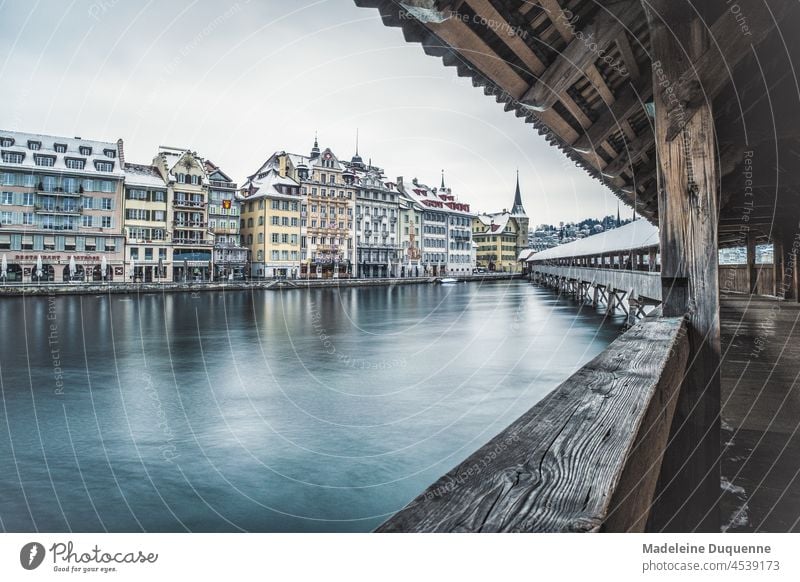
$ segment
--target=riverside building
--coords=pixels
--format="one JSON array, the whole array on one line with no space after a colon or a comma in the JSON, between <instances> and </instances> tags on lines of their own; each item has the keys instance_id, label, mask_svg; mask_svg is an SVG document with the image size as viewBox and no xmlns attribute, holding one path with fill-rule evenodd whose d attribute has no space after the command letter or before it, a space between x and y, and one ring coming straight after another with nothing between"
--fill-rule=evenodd
<instances>
[{"instance_id":1,"label":"riverside building","mask_svg":"<svg viewBox=\"0 0 800 582\"><path fill-rule=\"evenodd\" d=\"M399 193L393 183L384 182L383 170L369 163L365 164L357 152L347 167L347 173L352 174L356 188L355 219L356 276L368 278L373 277L400 277L402 265L402 246L400 240L398 223L400 210Z\"/></svg>"},{"instance_id":2,"label":"riverside building","mask_svg":"<svg viewBox=\"0 0 800 582\"><path fill-rule=\"evenodd\" d=\"M250 251L250 275L256 278L297 278L300 273L301 229L300 224L301 208L300 183L281 173L281 159L285 154L280 152L270 157L259 169L256 173L248 177L240 192L238 199L241 205L241 234L243 243Z\"/></svg>"},{"instance_id":3,"label":"riverside building","mask_svg":"<svg viewBox=\"0 0 800 582\"><path fill-rule=\"evenodd\" d=\"M124 217L126 276L125 281L146 282L166 282L172 280L171 257L171 246L167 239L167 185L155 166L125 163L125 197Z\"/></svg>"},{"instance_id":4,"label":"riverside building","mask_svg":"<svg viewBox=\"0 0 800 582\"><path fill-rule=\"evenodd\" d=\"M214 236L213 259L215 280L236 280L244 278L247 269L248 253L248 248L241 244L240 233L240 204L237 198L237 185L232 179L210 160L205 160L205 169L208 180L209 196L209 207L208 214L209 230Z\"/></svg>"},{"instance_id":5,"label":"riverside building","mask_svg":"<svg viewBox=\"0 0 800 582\"><path fill-rule=\"evenodd\" d=\"M518 173L514 201L511 212L504 209L501 213L481 214L475 217L473 221L473 238L477 246L476 253L476 266L490 271L507 272L519 272L522 268L517 259L521 251L528 248L528 238L529 220L522 204L519 182Z\"/></svg>"},{"instance_id":6,"label":"riverside building","mask_svg":"<svg viewBox=\"0 0 800 582\"><path fill-rule=\"evenodd\" d=\"M208 181L206 175L204 160L195 153L186 149L161 146L154 160L153 164L167 185L167 236L172 248L172 279L177 282L210 280L212 275L213 245L213 234L209 231L208 218Z\"/></svg>"},{"instance_id":7,"label":"riverside building","mask_svg":"<svg viewBox=\"0 0 800 582\"><path fill-rule=\"evenodd\" d=\"M123 169L122 142L107 142L0 130L0 255L6 255L6 281L32 282L45 281L85 281L122 280L124 276L124 242L122 229Z\"/></svg>"}]
</instances>

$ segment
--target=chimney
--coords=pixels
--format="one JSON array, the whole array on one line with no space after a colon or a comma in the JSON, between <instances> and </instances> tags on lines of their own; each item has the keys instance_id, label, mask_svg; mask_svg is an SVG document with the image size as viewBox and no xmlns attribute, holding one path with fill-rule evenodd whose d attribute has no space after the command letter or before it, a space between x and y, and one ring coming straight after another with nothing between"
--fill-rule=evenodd
<instances>
[{"instance_id":1,"label":"chimney","mask_svg":"<svg viewBox=\"0 0 800 582\"><path fill-rule=\"evenodd\" d=\"M124 168L125 161L124 152L124 143L122 137L117 140L118 153L120 164L120 168Z\"/></svg>"}]
</instances>

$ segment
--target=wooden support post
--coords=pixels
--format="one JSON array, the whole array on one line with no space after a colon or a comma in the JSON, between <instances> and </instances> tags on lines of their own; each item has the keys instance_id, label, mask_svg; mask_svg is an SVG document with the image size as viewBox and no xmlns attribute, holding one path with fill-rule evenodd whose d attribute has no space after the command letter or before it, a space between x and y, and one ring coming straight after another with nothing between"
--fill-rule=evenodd
<instances>
[{"instance_id":1,"label":"wooden support post","mask_svg":"<svg viewBox=\"0 0 800 582\"><path fill-rule=\"evenodd\" d=\"M668 447L663 460L657 493L648 527L656 531L692 531L719 532L721 524L718 504L720 492L720 344L717 233L719 201L713 118L710 101L702 103L691 118L671 90L685 74L691 74L694 60L711 46L708 32L697 12L674 0L648 0L645 4L650 32L654 90L656 155L659 163L658 194L663 308L663 316L686 316L690 349L689 365L679 394ZM686 116L681 130L672 140L667 135L675 117Z\"/></svg>"},{"instance_id":2,"label":"wooden support post","mask_svg":"<svg viewBox=\"0 0 800 582\"><path fill-rule=\"evenodd\" d=\"M656 253L657 251L655 247L649 249L648 254L649 272L656 272L657 268L656 262L657 264Z\"/></svg>"},{"instance_id":3,"label":"wooden support post","mask_svg":"<svg viewBox=\"0 0 800 582\"><path fill-rule=\"evenodd\" d=\"M782 241L778 239L773 242L773 279L774 295L782 300L785 296L787 291L783 279L784 271L783 248Z\"/></svg>"},{"instance_id":4,"label":"wooden support post","mask_svg":"<svg viewBox=\"0 0 800 582\"><path fill-rule=\"evenodd\" d=\"M749 291L752 295L756 295L758 292L758 275L756 267L755 256L756 246L754 233L748 231L746 239L747 268L748 276L748 287Z\"/></svg>"}]
</instances>

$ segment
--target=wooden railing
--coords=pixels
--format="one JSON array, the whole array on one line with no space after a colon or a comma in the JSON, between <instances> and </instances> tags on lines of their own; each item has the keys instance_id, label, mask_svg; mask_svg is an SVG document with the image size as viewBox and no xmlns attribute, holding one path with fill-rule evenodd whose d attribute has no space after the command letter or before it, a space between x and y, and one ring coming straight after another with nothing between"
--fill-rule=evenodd
<instances>
[{"instance_id":1,"label":"wooden railing","mask_svg":"<svg viewBox=\"0 0 800 582\"><path fill-rule=\"evenodd\" d=\"M669 433L675 402L687 362L688 346L683 318L649 319L633 327L530 410L378 528L378 532L549 532L644 531Z\"/></svg>"},{"instance_id":2,"label":"wooden railing","mask_svg":"<svg viewBox=\"0 0 800 582\"><path fill-rule=\"evenodd\" d=\"M633 290L636 295L660 301L662 297L662 291L660 273L656 272L636 271L620 269L611 269L568 266L532 265L531 270L535 272L561 276L602 286L625 290Z\"/></svg>"},{"instance_id":3,"label":"wooden railing","mask_svg":"<svg viewBox=\"0 0 800 582\"><path fill-rule=\"evenodd\" d=\"M725 292L750 293L749 282L749 269L748 265L719 265L719 279L720 291ZM772 264L759 264L755 266L757 277L757 284L756 293L759 295L775 295L774 268Z\"/></svg>"}]
</instances>

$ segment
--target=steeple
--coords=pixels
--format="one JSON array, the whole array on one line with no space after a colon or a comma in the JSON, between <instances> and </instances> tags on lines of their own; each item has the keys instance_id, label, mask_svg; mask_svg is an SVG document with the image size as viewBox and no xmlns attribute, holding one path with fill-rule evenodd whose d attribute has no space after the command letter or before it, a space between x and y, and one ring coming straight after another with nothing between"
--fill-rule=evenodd
<instances>
[{"instance_id":1,"label":"steeple","mask_svg":"<svg viewBox=\"0 0 800 582\"><path fill-rule=\"evenodd\" d=\"M356 128L355 149L355 155L352 157L351 162L352 164L363 165L363 159L360 157L358 148L359 144L359 139L358 128Z\"/></svg>"},{"instance_id":2,"label":"steeple","mask_svg":"<svg viewBox=\"0 0 800 582\"><path fill-rule=\"evenodd\" d=\"M444 173L444 169L442 169L441 174L441 189L444 190L445 188Z\"/></svg>"},{"instance_id":3,"label":"steeple","mask_svg":"<svg viewBox=\"0 0 800 582\"><path fill-rule=\"evenodd\" d=\"M514 203L512 209L512 215L526 216L526 214L522 203L519 179L519 171L517 168L516 185Z\"/></svg>"},{"instance_id":4,"label":"steeple","mask_svg":"<svg viewBox=\"0 0 800 582\"><path fill-rule=\"evenodd\" d=\"M315 130L315 135L314 144L311 151L310 158L315 159L313 158L319 157L320 153L320 149L318 143L318 138L317 133Z\"/></svg>"},{"instance_id":5,"label":"steeple","mask_svg":"<svg viewBox=\"0 0 800 582\"><path fill-rule=\"evenodd\" d=\"M617 216L616 221L616 227L620 227L621 223L620 209L619 202L618 200Z\"/></svg>"}]
</instances>

